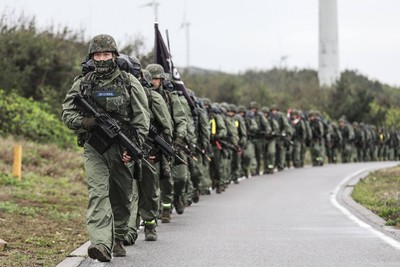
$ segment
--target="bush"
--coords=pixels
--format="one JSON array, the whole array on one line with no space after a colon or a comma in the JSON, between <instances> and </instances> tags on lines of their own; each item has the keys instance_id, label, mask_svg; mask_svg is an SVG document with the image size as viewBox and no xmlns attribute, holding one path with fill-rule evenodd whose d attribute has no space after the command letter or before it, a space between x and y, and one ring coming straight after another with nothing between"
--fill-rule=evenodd
<instances>
[{"instance_id":1,"label":"bush","mask_svg":"<svg viewBox=\"0 0 400 267\"><path fill-rule=\"evenodd\" d=\"M48 108L47 105L28 99L19 96L15 93L6 93L4 90L0 89L0 134L4 136L13 135L18 136L22 136L27 139L41 143L52 143L56 144L60 147L74 147L76 142L74 134L64 126L60 119L53 114L47 112Z\"/></svg>"}]
</instances>

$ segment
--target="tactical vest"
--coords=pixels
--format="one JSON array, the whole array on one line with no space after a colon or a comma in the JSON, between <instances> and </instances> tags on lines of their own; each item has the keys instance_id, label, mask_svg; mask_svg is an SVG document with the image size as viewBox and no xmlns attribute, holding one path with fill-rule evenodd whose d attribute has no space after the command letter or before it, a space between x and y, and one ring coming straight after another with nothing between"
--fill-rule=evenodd
<instances>
[{"instance_id":1,"label":"tactical vest","mask_svg":"<svg viewBox=\"0 0 400 267\"><path fill-rule=\"evenodd\" d=\"M100 112L105 112L109 113L113 117L117 116L129 123L133 113L132 109L130 105L130 90L131 86L129 76L125 71L121 71L121 75L112 80L109 84L103 86L97 83L92 71L85 75L81 82L81 93L91 96L96 103L102 110L97 110Z\"/></svg>"}]
</instances>

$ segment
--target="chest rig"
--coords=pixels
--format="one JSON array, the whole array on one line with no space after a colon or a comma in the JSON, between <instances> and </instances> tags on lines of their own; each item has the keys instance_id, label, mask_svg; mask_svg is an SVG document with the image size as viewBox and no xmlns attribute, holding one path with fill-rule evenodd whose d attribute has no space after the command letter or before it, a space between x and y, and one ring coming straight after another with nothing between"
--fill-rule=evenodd
<instances>
[{"instance_id":1,"label":"chest rig","mask_svg":"<svg viewBox=\"0 0 400 267\"><path fill-rule=\"evenodd\" d=\"M97 80L93 72L87 73L82 80L80 86L80 90L82 94L87 95L93 100L98 108L97 112L106 112L123 124L129 124L131 117L132 119L133 113L130 103L130 94L131 86L129 77L127 73L121 70L121 74L112 80L105 81Z\"/></svg>"}]
</instances>

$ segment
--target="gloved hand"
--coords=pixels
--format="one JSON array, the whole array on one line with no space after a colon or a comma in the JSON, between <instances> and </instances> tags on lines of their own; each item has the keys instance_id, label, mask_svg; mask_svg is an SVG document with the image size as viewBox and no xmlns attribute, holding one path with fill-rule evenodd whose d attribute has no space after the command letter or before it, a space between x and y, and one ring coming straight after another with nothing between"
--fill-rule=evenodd
<instances>
[{"instance_id":1,"label":"gloved hand","mask_svg":"<svg viewBox=\"0 0 400 267\"><path fill-rule=\"evenodd\" d=\"M97 123L95 119L95 117L84 117L82 120L81 125L82 123L83 128L89 131L93 129L93 127L97 125Z\"/></svg>"},{"instance_id":2,"label":"gloved hand","mask_svg":"<svg viewBox=\"0 0 400 267\"><path fill-rule=\"evenodd\" d=\"M175 147L180 146L185 146L184 142L181 138L177 137L174 141L173 143Z\"/></svg>"}]
</instances>

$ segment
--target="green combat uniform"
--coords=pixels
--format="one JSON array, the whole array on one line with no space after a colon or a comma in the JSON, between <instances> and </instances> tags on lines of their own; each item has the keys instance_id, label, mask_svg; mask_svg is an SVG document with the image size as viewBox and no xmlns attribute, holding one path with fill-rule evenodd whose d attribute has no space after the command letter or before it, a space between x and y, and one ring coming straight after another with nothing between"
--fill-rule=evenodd
<instances>
[{"instance_id":1,"label":"green combat uniform","mask_svg":"<svg viewBox=\"0 0 400 267\"><path fill-rule=\"evenodd\" d=\"M299 112L296 110L292 110L291 113L291 123L293 127L294 130L293 135L293 149L292 153L293 164L295 168L299 168L303 166L302 165L301 154L303 150L305 145L305 141L307 136L305 123L300 116Z\"/></svg>"},{"instance_id":2,"label":"green combat uniform","mask_svg":"<svg viewBox=\"0 0 400 267\"><path fill-rule=\"evenodd\" d=\"M244 174L247 179L251 175L256 173L257 166L257 162L255 152L255 148L254 141L256 137L256 133L258 130L258 125L254 117L254 112L250 110L246 111L245 107L241 106L239 109L240 114L244 118L246 125L248 140L247 146L244 152L242 162L242 167Z\"/></svg>"},{"instance_id":3,"label":"green combat uniform","mask_svg":"<svg viewBox=\"0 0 400 267\"><path fill-rule=\"evenodd\" d=\"M87 140L92 140L93 132L98 131L97 122L93 115L84 113L73 102L76 95L80 93L90 96L101 108L100 112L104 112L119 116L117 122L121 127L123 133L141 148L149 131L150 117L145 92L138 80L132 75L120 70L113 59L94 61L95 71L87 73L85 77L76 80L66 95L63 104L62 120L68 127L80 134L80 142L84 148L85 167L89 194L89 201L87 213L87 227L91 244L88 249L89 256L100 261L110 261L112 249L115 256L125 256L126 253L122 245L128 226L131 206L133 178L137 170L133 162L125 164L121 159L125 149L117 140L101 155ZM113 55L119 55L114 39L108 35L102 34L94 37L89 46L89 58L92 58L93 54L103 52L113 52Z\"/></svg>"},{"instance_id":4,"label":"green combat uniform","mask_svg":"<svg viewBox=\"0 0 400 267\"><path fill-rule=\"evenodd\" d=\"M160 162L167 160L159 148L153 142L151 138L155 137L150 137L145 141L148 149L147 155L147 159L151 164L153 168L150 168L146 165L143 166L143 179L138 182L137 185L139 196L138 203L132 202L131 218L129 222L129 232L125 237L125 245L133 245L137 235L137 220L135 210L137 211L137 204L139 214L143 221L145 227L144 232L146 241L157 241L156 222L158 216L160 203ZM152 90L151 80L146 80L143 82L144 77L142 77L141 81L145 89L148 101L148 105L150 110L152 128L169 143L171 142L173 129L172 120L165 102L161 95ZM151 74L146 70L141 71L151 77Z\"/></svg>"},{"instance_id":5,"label":"green combat uniform","mask_svg":"<svg viewBox=\"0 0 400 267\"><path fill-rule=\"evenodd\" d=\"M174 188L174 205L178 213L182 214L186 205L190 205L192 200L193 192L193 185L190 178L190 173L187 165L181 164L174 164L173 168ZM197 160L194 149L197 144L197 137L195 132L195 128L194 119L189 104L184 96L180 94L180 101L182 105L185 115L187 122L187 133L184 139L184 144L190 153L191 157L186 157L192 169L195 163L191 162Z\"/></svg>"},{"instance_id":6,"label":"green combat uniform","mask_svg":"<svg viewBox=\"0 0 400 267\"><path fill-rule=\"evenodd\" d=\"M173 121L173 142L175 146L184 146L184 139L187 133L187 119L177 92L173 90L173 85L165 80L164 68L158 64L150 64L145 68L151 73L152 79L162 79L162 84L157 88L152 89L160 94L163 98L167 105L168 109ZM162 214L161 215L161 222L168 223L170 222L170 212L172 207L172 203L174 199L174 179L172 174L170 177L160 177L161 201ZM175 161L172 167L172 171L178 165ZM185 181L181 181L180 183L182 190L185 183ZM183 155L181 156L185 159Z\"/></svg>"},{"instance_id":7,"label":"green combat uniform","mask_svg":"<svg viewBox=\"0 0 400 267\"><path fill-rule=\"evenodd\" d=\"M282 171L286 165L286 150L289 148L292 135L292 128L288 121L287 117L283 113L278 110L277 106L273 105L271 108L271 112L270 116L274 118L278 122L279 128L279 132L275 133L277 135L276 146L276 164L278 171Z\"/></svg>"},{"instance_id":8,"label":"green combat uniform","mask_svg":"<svg viewBox=\"0 0 400 267\"><path fill-rule=\"evenodd\" d=\"M238 152L233 154L232 165L231 170L232 176L232 180L235 184L239 184L238 177L239 179L242 175L242 164L241 164L244 151L246 149L248 141L247 136L247 130L245 121L243 117L239 114L239 110L237 106L231 103L230 108L230 112L232 112L235 125L237 129L238 133L239 140L238 142L239 150Z\"/></svg>"},{"instance_id":9,"label":"green combat uniform","mask_svg":"<svg viewBox=\"0 0 400 267\"><path fill-rule=\"evenodd\" d=\"M196 149L195 154L198 160L197 161L193 160L190 163L190 177L194 188L193 193L192 200L195 204L199 201L201 192L204 194L207 189L211 187L211 179L208 172L208 162L211 160L208 154L208 150L210 145L210 128L207 113L202 102L195 94L192 90L188 89L189 94L195 104L196 114L192 115L197 117L194 119L195 125L195 131L197 143L195 149Z\"/></svg>"},{"instance_id":10,"label":"green combat uniform","mask_svg":"<svg viewBox=\"0 0 400 267\"><path fill-rule=\"evenodd\" d=\"M237 155L239 151L238 143L239 141L239 136L237 126L236 128L234 117L233 119L234 113L230 109L230 104L223 102L225 103L221 103L221 108L224 112L224 118L225 124L227 128L227 136L225 140L230 147L225 147L222 144L224 155L225 160L224 167L225 171L224 180L225 188L229 185L231 181L235 180L232 174L232 164L234 157L237 163L238 160Z\"/></svg>"},{"instance_id":11,"label":"green combat uniform","mask_svg":"<svg viewBox=\"0 0 400 267\"><path fill-rule=\"evenodd\" d=\"M270 133L271 133L271 129L269 124L263 113L258 111L258 106L257 102L253 101L250 104L250 109L253 113L254 119L257 125L257 129L254 134L252 141L254 145L257 164L256 170L251 175L259 175L264 168L265 167L263 162L264 160L264 150L265 140Z\"/></svg>"},{"instance_id":12,"label":"green combat uniform","mask_svg":"<svg viewBox=\"0 0 400 267\"><path fill-rule=\"evenodd\" d=\"M211 133L211 139L212 153L213 155L209 170L212 181L217 193L221 193L223 188L223 184L222 186L224 172L222 164L222 156L223 158L222 151L223 149L221 145L220 140L226 139L227 133L227 128L225 124L224 120L221 114L221 111L217 105L212 104L208 110Z\"/></svg>"},{"instance_id":13,"label":"green combat uniform","mask_svg":"<svg viewBox=\"0 0 400 267\"><path fill-rule=\"evenodd\" d=\"M332 123L331 126L332 131L331 138L331 143L329 147L330 151L328 154L328 162L331 163L337 163L337 157L340 150L342 146L342 136L340 131L339 131L337 123Z\"/></svg>"},{"instance_id":14,"label":"green combat uniform","mask_svg":"<svg viewBox=\"0 0 400 267\"><path fill-rule=\"evenodd\" d=\"M351 158L352 154L354 137L354 132L353 127L349 124L345 118L340 118L339 121L339 129L341 133L342 137L342 154L341 152L342 163L347 163L351 162Z\"/></svg>"},{"instance_id":15,"label":"green combat uniform","mask_svg":"<svg viewBox=\"0 0 400 267\"><path fill-rule=\"evenodd\" d=\"M310 144L311 157L313 166L322 166L324 162L323 163L322 151L321 153L322 148L321 148L323 140L324 132L323 126L322 122L318 119L318 114L315 112L310 111L309 114L309 119L312 136Z\"/></svg>"},{"instance_id":16,"label":"green combat uniform","mask_svg":"<svg viewBox=\"0 0 400 267\"><path fill-rule=\"evenodd\" d=\"M279 125L276 119L271 116L270 115L270 109L267 107L263 107L262 110L271 128L271 134L268 135L266 140L265 143L265 150L266 152L264 160L264 164L265 168L264 170L264 174L273 174L274 172L276 157L276 133L279 133L280 129L279 130Z\"/></svg>"}]
</instances>

